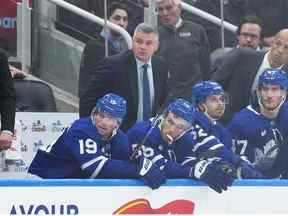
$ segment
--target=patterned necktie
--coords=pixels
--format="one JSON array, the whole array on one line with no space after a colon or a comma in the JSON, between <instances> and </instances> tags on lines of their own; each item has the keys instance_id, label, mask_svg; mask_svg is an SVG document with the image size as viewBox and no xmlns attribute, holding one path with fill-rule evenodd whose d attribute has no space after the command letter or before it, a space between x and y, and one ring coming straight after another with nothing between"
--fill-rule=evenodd
<instances>
[{"instance_id":1,"label":"patterned necktie","mask_svg":"<svg viewBox=\"0 0 288 216\"><path fill-rule=\"evenodd\" d=\"M143 67L143 120L146 120L150 118L151 116L151 97L149 81L148 76L147 67L148 69L148 64L145 64L141 67Z\"/></svg>"}]
</instances>

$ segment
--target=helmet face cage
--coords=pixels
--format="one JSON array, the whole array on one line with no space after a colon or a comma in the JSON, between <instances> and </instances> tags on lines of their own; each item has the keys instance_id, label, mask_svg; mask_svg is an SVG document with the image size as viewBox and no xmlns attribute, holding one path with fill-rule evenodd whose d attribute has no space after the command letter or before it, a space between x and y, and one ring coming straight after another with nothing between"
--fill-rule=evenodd
<instances>
[{"instance_id":1,"label":"helmet face cage","mask_svg":"<svg viewBox=\"0 0 288 216\"><path fill-rule=\"evenodd\" d=\"M213 101L213 96L219 96L219 100L225 105L229 104L229 94L225 92L220 92L217 94L218 93L212 94L207 96L203 102L207 101L209 100L210 102L212 98Z\"/></svg>"},{"instance_id":2,"label":"helmet face cage","mask_svg":"<svg viewBox=\"0 0 288 216\"><path fill-rule=\"evenodd\" d=\"M126 114L126 103L125 99L115 94L111 93L105 95L97 101L95 108L93 109L94 113L97 112L102 112L107 114L110 116L115 118L121 123L122 120Z\"/></svg>"},{"instance_id":3,"label":"helmet face cage","mask_svg":"<svg viewBox=\"0 0 288 216\"><path fill-rule=\"evenodd\" d=\"M114 118L117 122L120 127L121 124L123 119L122 118L118 118L113 116L109 113L105 112L106 111L99 109L101 108L94 107L91 113L91 117L94 123L95 121L95 114L100 113L106 114L104 115L109 118Z\"/></svg>"},{"instance_id":4,"label":"helmet face cage","mask_svg":"<svg viewBox=\"0 0 288 216\"><path fill-rule=\"evenodd\" d=\"M183 99L176 99L175 101L169 104L166 111L167 113L170 112L174 114L179 117L180 117L185 120L189 123L192 124L194 121L195 109L193 105L187 101Z\"/></svg>"},{"instance_id":5,"label":"helmet face cage","mask_svg":"<svg viewBox=\"0 0 288 216\"><path fill-rule=\"evenodd\" d=\"M193 102L197 105L202 102L206 102L205 101L209 96L216 95L223 95L222 102L225 104L229 103L229 98L228 94L224 91L221 85L216 82L212 81L202 81L202 82L195 84L193 88L192 89L192 98Z\"/></svg>"},{"instance_id":6,"label":"helmet face cage","mask_svg":"<svg viewBox=\"0 0 288 216\"><path fill-rule=\"evenodd\" d=\"M278 106L272 109L277 112L280 108L286 99L288 80L286 73L280 69L267 69L259 76L257 89L257 93L258 103L263 109L267 109L263 103L262 98L264 95L264 87L269 85L274 86L279 86L281 89L280 93L279 91L274 92L274 96L281 96L281 100ZM273 111L272 110L268 110L271 111Z\"/></svg>"}]
</instances>

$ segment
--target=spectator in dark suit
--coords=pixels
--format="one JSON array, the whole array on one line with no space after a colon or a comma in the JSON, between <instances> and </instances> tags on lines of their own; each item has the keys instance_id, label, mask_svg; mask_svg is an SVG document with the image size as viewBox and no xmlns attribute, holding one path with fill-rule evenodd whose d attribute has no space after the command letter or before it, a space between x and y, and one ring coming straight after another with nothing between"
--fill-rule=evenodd
<instances>
[{"instance_id":1,"label":"spectator in dark suit","mask_svg":"<svg viewBox=\"0 0 288 216\"><path fill-rule=\"evenodd\" d=\"M136 26L144 21L143 12L143 6L145 6L143 1L141 0L108 0L107 2L110 4L115 3L113 2L125 4L129 9L130 13L129 23L127 28L128 32L132 35L134 31ZM82 4L84 9L87 10L96 15L103 18L104 17L104 13L105 3L103 0L79 0Z\"/></svg>"},{"instance_id":2,"label":"spectator in dark suit","mask_svg":"<svg viewBox=\"0 0 288 216\"><path fill-rule=\"evenodd\" d=\"M270 49L266 52L258 52L251 49L244 49L240 48L228 53L223 57L221 62L219 61L212 70L212 79L220 83L224 89L230 96L230 101L225 112L223 120L224 124L229 122L233 116L233 114L248 105L250 97L255 91L259 75L267 68L280 68L288 73L288 29L282 29L277 35Z\"/></svg>"},{"instance_id":3,"label":"spectator in dark suit","mask_svg":"<svg viewBox=\"0 0 288 216\"><path fill-rule=\"evenodd\" d=\"M0 50L0 101L1 101L0 105L1 121L0 144L0 150L5 150L9 148L10 148L12 141L12 137L14 132L15 116L15 91L12 78L11 73L9 69L8 61L6 55L2 52Z\"/></svg>"},{"instance_id":4,"label":"spectator in dark suit","mask_svg":"<svg viewBox=\"0 0 288 216\"><path fill-rule=\"evenodd\" d=\"M95 39L89 40L86 45L82 54L79 76L78 93L80 97L84 92L87 85L86 85L88 80L91 75L87 72L92 65L96 63L105 58L105 38L108 37L108 56L114 55L124 50L128 49L126 42L122 36L119 33L107 28L107 31L105 31L104 27L99 35L95 35ZM121 3L113 2L109 7L107 13L109 21L126 29L128 25L129 13L127 6Z\"/></svg>"},{"instance_id":5,"label":"spectator in dark suit","mask_svg":"<svg viewBox=\"0 0 288 216\"><path fill-rule=\"evenodd\" d=\"M125 98L127 102L127 114L123 122L122 127L125 131L137 121L140 121L144 119L143 114L143 106L147 105L143 98L146 97L145 93L150 92L149 103L152 110L149 116L153 116L164 102L166 97L166 85L168 73L168 69L163 59L159 57L153 56L158 47L158 32L150 26L144 23L137 25L133 38L133 48L123 53L118 54L105 59L95 66L88 69L94 71L88 83L88 87L84 94L80 98L80 117L88 116L96 102L99 98L109 92L115 93ZM144 86L144 69L143 65L145 65L148 77L149 85L149 90L144 92L143 90Z\"/></svg>"},{"instance_id":6,"label":"spectator in dark suit","mask_svg":"<svg viewBox=\"0 0 288 216\"><path fill-rule=\"evenodd\" d=\"M252 15L247 15L241 18L240 23L237 30L238 42L235 47L225 47L224 49L220 48L213 51L210 55L211 61L211 65L214 65L216 61L220 61L224 54L233 51L234 49L241 48L249 48L254 49L258 51L261 51L263 47L262 46L261 41L262 43L263 33L263 24L261 19L256 16Z\"/></svg>"},{"instance_id":7,"label":"spectator in dark suit","mask_svg":"<svg viewBox=\"0 0 288 216\"><path fill-rule=\"evenodd\" d=\"M158 54L164 57L169 65L169 80L168 84L169 88L169 98L173 99L181 97L187 100L191 100L191 88L196 82L207 79L209 77L210 67L210 51L208 39L205 31L203 27L195 23L181 19L181 13L182 9L180 0L156 0L156 6L161 24L159 28L159 35L160 45Z\"/></svg>"},{"instance_id":8,"label":"spectator in dark suit","mask_svg":"<svg viewBox=\"0 0 288 216\"><path fill-rule=\"evenodd\" d=\"M244 16L248 13L249 7L248 0L223 0L224 14L224 19L229 22L239 27L240 18ZM196 15L185 13L183 18L190 20L203 26L207 32L208 38L210 43L211 51L221 47L221 30L219 26ZM221 0L194 0L194 6L211 14L220 18L221 16ZM229 31L225 30L224 32L225 38L225 46L232 47L237 44L237 35ZM189 4L192 0L186 0Z\"/></svg>"},{"instance_id":9,"label":"spectator in dark suit","mask_svg":"<svg viewBox=\"0 0 288 216\"><path fill-rule=\"evenodd\" d=\"M263 31L264 29L262 20L256 16L250 15L246 15L240 19L240 23L238 27L237 32L238 42L237 47L242 48L249 48L259 50L261 49L261 43L263 36Z\"/></svg>"}]
</instances>

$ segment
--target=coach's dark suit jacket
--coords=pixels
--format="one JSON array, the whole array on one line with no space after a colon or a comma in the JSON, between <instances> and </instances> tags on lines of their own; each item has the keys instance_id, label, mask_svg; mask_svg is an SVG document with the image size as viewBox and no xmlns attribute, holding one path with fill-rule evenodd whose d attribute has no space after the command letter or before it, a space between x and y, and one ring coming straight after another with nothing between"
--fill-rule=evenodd
<instances>
[{"instance_id":1,"label":"coach's dark suit jacket","mask_svg":"<svg viewBox=\"0 0 288 216\"><path fill-rule=\"evenodd\" d=\"M84 93L87 87L87 82L90 78L90 76L89 72L91 72L90 67L92 67L98 62L104 59L105 57L105 39L101 36L96 36L96 39L92 39L87 42L83 51L81 59L81 63L79 72L78 93L79 97ZM109 44L108 49L108 56L114 55L119 53L120 52L114 49L113 48L111 44Z\"/></svg>"},{"instance_id":2,"label":"coach's dark suit jacket","mask_svg":"<svg viewBox=\"0 0 288 216\"><path fill-rule=\"evenodd\" d=\"M257 72L262 63L265 53L266 52L260 52L249 49L243 49L239 48L232 51L228 53L220 60L216 63L212 70L212 75L211 79L216 81L220 83L223 87L226 92L228 92L230 100L222 120L224 123L228 123L236 112L248 105L250 102L252 85L254 81ZM284 67L284 71L285 69L288 67Z\"/></svg>"},{"instance_id":3,"label":"coach's dark suit jacket","mask_svg":"<svg viewBox=\"0 0 288 216\"><path fill-rule=\"evenodd\" d=\"M89 82L87 79L87 89L80 98L80 117L88 116L95 105L97 100L104 95L111 92L118 94L125 98L127 101L127 113L121 128L126 130L136 122L138 106L138 92L137 69L136 61L132 51L128 49L128 51L106 58L95 66L95 69L91 68L91 76ZM167 90L167 84L168 68L163 59L159 57L153 56L152 59L152 66L154 83L155 99L153 110L153 116L158 109L162 106L166 98Z\"/></svg>"},{"instance_id":4,"label":"coach's dark suit jacket","mask_svg":"<svg viewBox=\"0 0 288 216\"><path fill-rule=\"evenodd\" d=\"M14 128L15 118L15 91L12 77L10 72L6 55L2 52L0 50L0 102L1 124L1 130L8 130L12 132L13 132Z\"/></svg>"}]
</instances>

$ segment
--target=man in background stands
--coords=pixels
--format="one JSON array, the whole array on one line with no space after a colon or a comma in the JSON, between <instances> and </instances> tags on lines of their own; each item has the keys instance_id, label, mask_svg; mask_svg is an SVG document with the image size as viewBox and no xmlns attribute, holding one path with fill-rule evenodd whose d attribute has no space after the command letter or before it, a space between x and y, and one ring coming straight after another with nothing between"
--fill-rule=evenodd
<instances>
[{"instance_id":1,"label":"man in background stands","mask_svg":"<svg viewBox=\"0 0 288 216\"><path fill-rule=\"evenodd\" d=\"M181 13L182 9L180 0L156 0L156 6L161 24L159 28L159 32L160 46L157 54L164 57L169 66L169 79L168 83L169 89L169 99L173 99L181 97L187 100L191 100L191 87L197 82L203 80L208 79L210 68L210 53L209 44L206 33L203 27L195 23L181 19Z\"/></svg>"},{"instance_id":2,"label":"man in background stands","mask_svg":"<svg viewBox=\"0 0 288 216\"><path fill-rule=\"evenodd\" d=\"M233 49L242 48L249 48L254 49L258 51L262 51L262 47L263 27L262 21L257 17L252 15L248 15L241 18L240 23L237 30L237 34L238 40L234 47L224 47L224 49L220 48L213 51L210 56L211 58L211 65L214 65L216 61L221 61L223 57L223 56L231 54L229 52L235 50Z\"/></svg>"},{"instance_id":3,"label":"man in background stands","mask_svg":"<svg viewBox=\"0 0 288 216\"><path fill-rule=\"evenodd\" d=\"M117 32L112 30L108 28L103 28L99 35L95 35L95 39L89 40L86 45L82 54L79 76L78 95L79 93L80 98L87 86L87 83L90 78L91 74L89 73L94 72L88 69L92 67L104 58L107 57L105 51L105 38L109 39L108 40L108 56L114 55L120 52L128 49L126 42L122 36ZM107 12L109 21L127 30L129 16L130 14L126 5L119 3L113 2L115 3L110 4Z\"/></svg>"},{"instance_id":4,"label":"man in background stands","mask_svg":"<svg viewBox=\"0 0 288 216\"><path fill-rule=\"evenodd\" d=\"M263 25L262 20L255 16L249 15L248 15L241 18L240 23L237 30L238 42L238 43L237 47L242 48L249 48L259 50L261 49L261 43L263 36Z\"/></svg>"}]
</instances>

